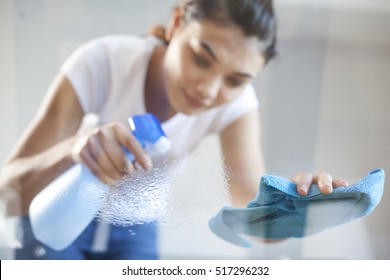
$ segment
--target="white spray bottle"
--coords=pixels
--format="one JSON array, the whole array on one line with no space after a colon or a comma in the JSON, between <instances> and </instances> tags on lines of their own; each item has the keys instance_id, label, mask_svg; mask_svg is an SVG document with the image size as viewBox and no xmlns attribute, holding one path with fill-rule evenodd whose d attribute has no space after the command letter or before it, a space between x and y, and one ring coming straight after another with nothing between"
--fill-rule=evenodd
<instances>
[{"instance_id":1,"label":"white spray bottle","mask_svg":"<svg viewBox=\"0 0 390 280\"><path fill-rule=\"evenodd\" d=\"M79 163L74 165L53 181L39 193L36 196L31 203L29 210L31 225L33 233L36 239L55 250L59 251L64 249L70 245L83 231L96 216L104 203L109 187L95 177L85 165ZM161 127L161 124L155 116L151 114L146 114L142 115L136 115L128 119L133 134L145 149L149 153L166 153L170 148L170 143ZM134 157L131 153L124 149L126 155L129 160L134 161Z\"/></svg>"}]
</instances>

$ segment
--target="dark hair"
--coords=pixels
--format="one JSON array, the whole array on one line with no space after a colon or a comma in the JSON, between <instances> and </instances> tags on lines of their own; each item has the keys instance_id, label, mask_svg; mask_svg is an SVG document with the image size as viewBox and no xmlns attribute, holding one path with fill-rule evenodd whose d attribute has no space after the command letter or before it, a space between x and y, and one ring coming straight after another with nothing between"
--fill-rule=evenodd
<instances>
[{"instance_id":1,"label":"dark hair","mask_svg":"<svg viewBox=\"0 0 390 280\"><path fill-rule=\"evenodd\" d=\"M184 10L183 20L186 22L193 20L209 20L222 25L233 23L240 27L246 36L256 36L262 43L262 50L266 63L276 55L276 21L273 9L272 0L181 0L180 6L182 6ZM163 37L164 29L160 26L155 26L149 31L153 34L159 37Z\"/></svg>"},{"instance_id":2,"label":"dark hair","mask_svg":"<svg viewBox=\"0 0 390 280\"><path fill-rule=\"evenodd\" d=\"M262 43L262 51L264 54L266 62L276 55L276 21L272 5L272 0L189 0L184 3L184 20L211 20L219 24L224 24L232 22L241 28L246 36L256 36Z\"/></svg>"}]
</instances>

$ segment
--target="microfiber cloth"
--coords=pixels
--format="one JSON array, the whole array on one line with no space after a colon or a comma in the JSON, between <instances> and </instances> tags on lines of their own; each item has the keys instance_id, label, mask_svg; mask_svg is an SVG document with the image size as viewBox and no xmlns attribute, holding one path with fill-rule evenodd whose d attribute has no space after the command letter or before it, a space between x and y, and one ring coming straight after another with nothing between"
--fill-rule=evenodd
<instances>
[{"instance_id":1,"label":"microfiber cloth","mask_svg":"<svg viewBox=\"0 0 390 280\"><path fill-rule=\"evenodd\" d=\"M246 208L223 207L209 222L209 229L222 239L245 248L252 245L239 234L271 239L300 238L318 233L326 229L340 225L370 214L380 202L383 194L385 174L383 169L374 169L364 178L347 188L341 187L335 188L331 194L321 194L317 185L313 185L307 196L301 196L296 189L296 184L289 180L281 177L269 175L261 177L257 195L253 201L249 202Z\"/></svg>"}]
</instances>

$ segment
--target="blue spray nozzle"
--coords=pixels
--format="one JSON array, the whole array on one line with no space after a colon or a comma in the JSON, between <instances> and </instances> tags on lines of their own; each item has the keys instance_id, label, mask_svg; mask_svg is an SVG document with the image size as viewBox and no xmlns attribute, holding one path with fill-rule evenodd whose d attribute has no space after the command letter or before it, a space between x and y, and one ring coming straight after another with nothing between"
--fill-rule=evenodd
<instances>
[{"instance_id":1,"label":"blue spray nozzle","mask_svg":"<svg viewBox=\"0 0 390 280\"><path fill-rule=\"evenodd\" d=\"M165 153L170 147L170 142L167 138L162 128L159 120L151 113L146 113L148 114L136 115L129 118L128 121L133 134L141 144L142 146L146 146L148 143L152 145L157 150L162 153Z\"/></svg>"}]
</instances>

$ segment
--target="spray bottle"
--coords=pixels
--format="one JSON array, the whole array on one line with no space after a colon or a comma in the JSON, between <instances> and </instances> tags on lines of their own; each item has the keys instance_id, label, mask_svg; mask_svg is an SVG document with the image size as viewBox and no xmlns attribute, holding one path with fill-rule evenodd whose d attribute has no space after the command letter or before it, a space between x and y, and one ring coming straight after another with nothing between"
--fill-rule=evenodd
<instances>
[{"instance_id":1,"label":"spray bottle","mask_svg":"<svg viewBox=\"0 0 390 280\"><path fill-rule=\"evenodd\" d=\"M37 240L58 251L62 250L69 246L83 231L96 216L104 203L107 193L110 187L106 185L97 178L92 173L85 165L79 163L74 165L53 181L34 198L30 205L29 212L32 230ZM160 123L154 115L150 114L136 115L128 119L132 133L150 155L154 153L166 153L170 148L170 142L161 127ZM134 161L134 157L127 149L123 148L127 157L130 161Z\"/></svg>"}]
</instances>

